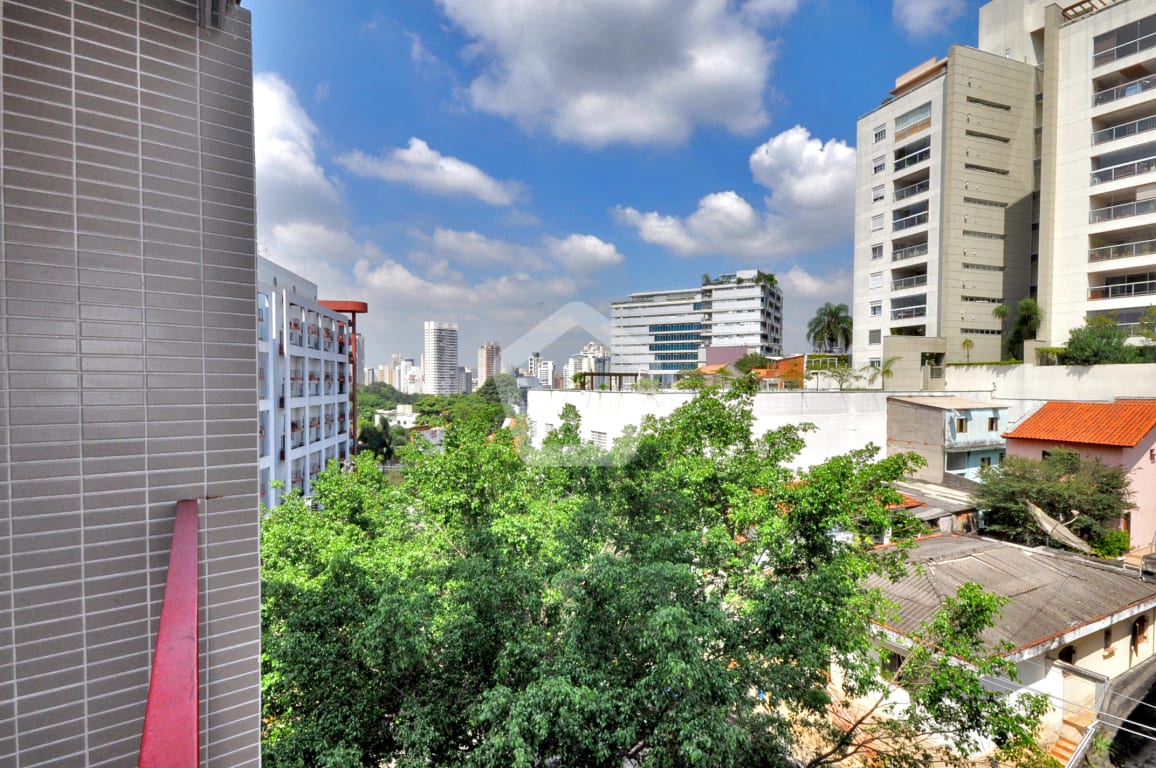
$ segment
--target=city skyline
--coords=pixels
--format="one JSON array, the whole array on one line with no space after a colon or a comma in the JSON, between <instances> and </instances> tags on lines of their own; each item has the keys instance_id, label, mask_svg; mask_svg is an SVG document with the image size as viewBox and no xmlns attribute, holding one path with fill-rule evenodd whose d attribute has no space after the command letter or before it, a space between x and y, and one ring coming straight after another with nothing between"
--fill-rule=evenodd
<instances>
[{"instance_id":1,"label":"city skyline","mask_svg":"<svg viewBox=\"0 0 1156 768\"><path fill-rule=\"evenodd\" d=\"M464 350L494 339L505 347L561 307L579 301L608 317L610 303L637 291L670 289L696 280L700 274L755 268L776 274L784 293L784 352L803 351L806 322L823 301L851 303L855 121L885 98L897 74L946 51L950 43L974 44L978 3L959 0L897 0L891 7L864 1L799 3L794 0L749 0L742 4L653 2L643 8L596 2L569 10L563 24L545 4L520 2L498 15L486 1L340 5L320 19L291 0L253 0L256 132L260 252L317 283L322 295L358 296L376 307L365 323L369 360L385 360L392 351L417 356L423 317L458 322Z\"/></svg>"}]
</instances>

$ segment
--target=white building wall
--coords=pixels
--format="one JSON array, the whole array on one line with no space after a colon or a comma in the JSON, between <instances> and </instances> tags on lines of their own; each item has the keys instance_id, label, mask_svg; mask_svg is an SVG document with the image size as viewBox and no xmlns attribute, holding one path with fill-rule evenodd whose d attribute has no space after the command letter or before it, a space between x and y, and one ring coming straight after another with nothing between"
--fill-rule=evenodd
<instances>
[{"instance_id":1,"label":"white building wall","mask_svg":"<svg viewBox=\"0 0 1156 768\"><path fill-rule=\"evenodd\" d=\"M284 484L284 490L296 489L308 496L311 482L330 460L344 461L350 451L351 412L349 399L356 369L350 364L350 327L347 318L318 304L316 285L262 257L258 263L259 483L261 503L274 507L283 491L271 487L276 480Z\"/></svg>"}]
</instances>

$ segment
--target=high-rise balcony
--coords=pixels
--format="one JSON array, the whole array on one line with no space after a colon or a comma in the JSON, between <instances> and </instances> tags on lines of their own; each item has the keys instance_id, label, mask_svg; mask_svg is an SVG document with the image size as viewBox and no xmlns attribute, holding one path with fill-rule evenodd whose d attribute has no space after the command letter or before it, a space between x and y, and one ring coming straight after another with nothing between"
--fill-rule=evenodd
<instances>
[{"instance_id":1,"label":"high-rise balcony","mask_svg":"<svg viewBox=\"0 0 1156 768\"><path fill-rule=\"evenodd\" d=\"M925 180L920 182L906 186L896 190L894 194L894 199L896 202L916 196L929 191L930 185L929 180Z\"/></svg>"},{"instance_id":2,"label":"high-rise balcony","mask_svg":"<svg viewBox=\"0 0 1156 768\"><path fill-rule=\"evenodd\" d=\"M1098 106L1150 90L1156 86L1156 75L1150 75L1141 78L1096 92L1093 97L1093 106Z\"/></svg>"},{"instance_id":3,"label":"high-rise balcony","mask_svg":"<svg viewBox=\"0 0 1156 768\"><path fill-rule=\"evenodd\" d=\"M1106 128L1093 132L1092 137L1092 143L1096 145L1151 131L1156 129L1156 116L1148 116L1122 124Z\"/></svg>"},{"instance_id":4,"label":"high-rise balcony","mask_svg":"<svg viewBox=\"0 0 1156 768\"><path fill-rule=\"evenodd\" d=\"M1156 212L1156 199L1147 199L1122 203L1092 210L1090 214L1090 220L1092 224Z\"/></svg>"},{"instance_id":5,"label":"high-rise balcony","mask_svg":"<svg viewBox=\"0 0 1156 768\"><path fill-rule=\"evenodd\" d=\"M927 274L921 274L892 280L891 287L892 291L904 290L928 285L927 284Z\"/></svg>"},{"instance_id":6,"label":"high-rise balcony","mask_svg":"<svg viewBox=\"0 0 1156 768\"><path fill-rule=\"evenodd\" d=\"M1094 170L1091 175L1091 184L1094 185L1127 178L1156 171L1156 156Z\"/></svg>"},{"instance_id":7,"label":"high-rise balcony","mask_svg":"<svg viewBox=\"0 0 1156 768\"><path fill-rule=\"evenodd\" d=\"M1145 280L1133 282L1119 283L1108 285L1092 286L1087 289L1088 299L1093 300L1120 298L1156 294L1156 280Z\"/></svg>"},{"instance_id":8,"label":"high-rise balcony","mask_svg":"<svg viewBox=\"0 0 1156 768\"><path fill-rule=\"evenodd\" d=\"M1098 262L1136 256L1147 256L1156 254L1156 240L1146 240L1124 243L1093 248L1089 250L1088 262Z\"/></svg>"},{"instance_id":9,"label":"high-rise balcony","mask_svg":"<svg viewBox=\"0 0 1156 768\"><path fill-rule=\"evenodd\" d=\"M1093 59L1094 66L1104 65L1133 54L1156 47L1156 33L1151 33L1120 44L1106 50L1095 52Z\"/></svg>"},{"instance_id":10,"label":"high-rise balcony","mask_svg":"<svg viewBox=\"0 0 1156 768\"><path fill-rule=\"evenodd\" d=\"M927 255L929 251L929 247L927 243L921 243L893 251L892 256L892 261L899 261Z\"/></svg>"},{"instance_id":11,"label":"high-rise balcony","mask_svg":"<svg viewBox=\"0 0 1156 768\"><path fill-rule=\"evenodd\" d=\"M926 305L913 306L897 308L891 310L891 320L901 320L912 319L926 316Z\"/></svg>"},{"instance_id":12,"label":"high-rise balcony","mask_svg":"<svg viewBox=\"0 0 1156 768\"><path fill-rule=\"evenodd\" d=\"M897 160L894 165L894 170L899 171L930 159L931 150L929 146L907 155Z\"/></svg>"},{"instance_id":13,"label":"high-rise balcony","mask_svg":"<svg viewBox=\"0 0 1156 768\"><path fill-rule=\"evenodd\" d=\"M901 231L916 226L928 223L928 211L918 213L892 221L893 231Z\"/></svg>"}]
</instances>

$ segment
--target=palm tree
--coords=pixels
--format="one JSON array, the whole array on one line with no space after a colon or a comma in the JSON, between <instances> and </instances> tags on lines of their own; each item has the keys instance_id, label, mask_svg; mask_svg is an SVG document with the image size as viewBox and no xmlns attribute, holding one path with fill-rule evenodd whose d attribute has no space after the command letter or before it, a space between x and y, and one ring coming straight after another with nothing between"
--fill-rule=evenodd
<instances>
[{"instance_id":1,"label":"palm tree","mask_svg":"<svg viewBox=\"0 0 1156 768\"><path fill-rule=\"evenodd\" d=\"M845 350L849 348L852 340L852 319L847 305L843 303L837 304L827 302L817 309L815 316L808 323L806 337L816 352L832 352L838 349Z\"/></svg>"},{"instance_id":2,"label":"palm tree","mask_svg":"<svg viewBox=\"0 0 1156 768\"><path fill-rule=\"evenodd\" d=\"M965 337L961 342L961 346L965 352L966 358L966 362L970 363L970 352L974 345L974 341L969 338Z\"/></svg>"},{"instance_id":3,"label":"palm tree","mask_svg":"<svg viewBox=\"0 0 1156 768\"><path fill-rule=\"evenodd\" d=\"M868 384L873 386L878 379L882 377L884 389L886 386L886 381L894 375L894 364L902 357L898 356L893 356L883 360L878 367L869 365L864 368L864 373L867 373Z\"/></svg>"}]
</instances>

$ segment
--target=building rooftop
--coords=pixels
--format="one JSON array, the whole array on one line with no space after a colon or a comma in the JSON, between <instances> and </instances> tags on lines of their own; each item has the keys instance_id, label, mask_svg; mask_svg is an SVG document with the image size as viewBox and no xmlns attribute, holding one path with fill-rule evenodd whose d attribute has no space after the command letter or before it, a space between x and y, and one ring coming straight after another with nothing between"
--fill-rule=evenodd
<instances>
[{"instance_id":1,"label":"building rooftop","mask_svg":"<svg viewBox=\"0 0 1156 768\"><path fill-rule=\"evenodd\" d=\"M1080 444L1125 447L1134 447L1146 435L1156 427L1156 399L1122 399L1109 402L1076 402L1058 401L1048 402L1012 430L1004 434L1005 438L1038 440Z\"/></svg>"},{"instance_id":2,"label":"building rooftop","mask_svg":"<svg viewBox=\"0 0 1156 768\"><path fill-rule=\"evenodd\" d=\"M888 397L888 401L894 401L927 407L942 410L997 409L1005 409L1005 406L994 403L975 400L954 396L909 396L903 397L893 396Z\"/></svg>"},{"instance_id":3,"label":"building rooftop","mask_svg":"<svg viewBox=\"0 0 1156 768\"><path fill-rule=\"evenodd\" d=\"M1043 549L1035 549L982 537L937 534L920 540L910 555L909 575L893 583L879 576L868 579L868 586L881 588L884 594L899 605L898 615L887 627L902 634L912 634L938 610L946 597L953 596L964 582L976 582L989 592L1009 598L996 625L982 634L986 644L1010 643L1014 652L1023 652L1060 637L1070 631L1143 604L1156 604L1156 584L1148 583L1122 569L1082 557Z\"/></svg>"}]
</instances>

